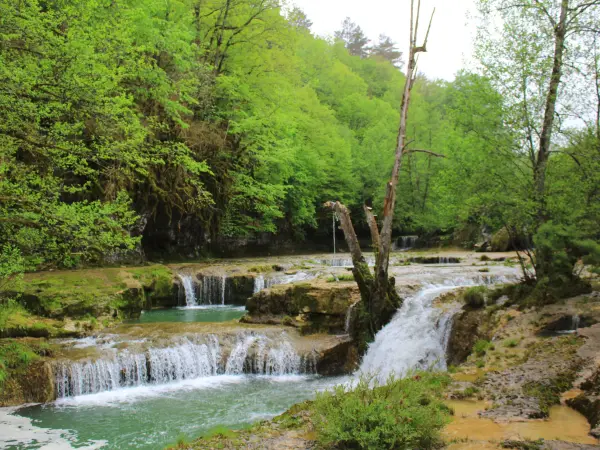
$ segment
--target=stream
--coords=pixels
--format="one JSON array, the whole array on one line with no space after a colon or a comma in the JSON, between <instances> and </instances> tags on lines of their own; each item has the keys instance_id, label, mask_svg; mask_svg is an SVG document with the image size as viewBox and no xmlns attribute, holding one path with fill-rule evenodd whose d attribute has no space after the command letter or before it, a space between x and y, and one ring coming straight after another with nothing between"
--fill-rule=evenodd
<instances>
[{"instance_id":1,"label":"stream","mask_svg":"<svg viewBox=\"0 0 600 450\"><path fill-rule=\"evenodd\" d=\"M284 334L277 337L247 331L228 337L203 334L174 341L167 346L145 348L142 353L136 353L135 346L114 345L110 338L102 343L90 338L75 341L80 348L107 346L106 355L92 361L68 362L54 369L59 399L50 404L0 409L0 447L10 449L54 449L77 448L128 449L160 449L181 437L192 438L217 426L238 428L282 413L294 404L314 397L317 392L348 381L354 377L321 377L315 374L315 362L305 355L299 355ZM358 374L374 374L385 380L391 373L400 376L413 369L445 369L445 351L455 306L434 307L433 300L441 294L456 288L490 281L474 277L455 278L441 283L427 285L406 300L391 322L379 332L364 358ZM190 307L146 312L134 323L189 322L221 322L237 319L244 313L243 308L225 305L198 305L198 296L188 300ZM186 296L195 295L186 285ZM268 284L261 279L261 289Z\"/></svg>"}]
</instances>

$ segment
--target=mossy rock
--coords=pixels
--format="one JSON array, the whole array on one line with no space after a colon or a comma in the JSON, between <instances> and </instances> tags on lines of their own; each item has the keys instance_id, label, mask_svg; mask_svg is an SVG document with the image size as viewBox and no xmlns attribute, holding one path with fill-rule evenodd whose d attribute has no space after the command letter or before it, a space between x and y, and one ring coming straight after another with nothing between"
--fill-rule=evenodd
<instances>
[{"instance_id":1,"label":"mossy rock","mask_svg":"<svg viewBox=\"0 0 600 450\"><path fill-rule=\"evenodd\" d=\"M21 300L26 309L35 314L55 319L112 316L138 316L142 309L158 304L162 305L176 302L173 274L167 267L158 265L144 267L92 269L73 271L42 272L25 275L25 290Z\"/></svg>"},{"instance_id":2,"label":"mossy rock","mask_svg":"<svg viewBox=\"0 0 600 450\"><path fill-rule=\"evenodd\" d=\"M506 228L502 228L495 233L492 237L490 244L490 248L492 252L504 252L509 250L511 246L511 239L507 229Z\"/></svg>"},{"instance_id":3,"label":"mossy rock","mask_svg":"<svg viewBox=\"0 0 600 450\"><path fill-rule=\"evenodd\" d=\"M27 403L45 403L55 399L54 379L50 365L46 358L52 354L52 347L45 340L37 339L3 339L0 343L0 406L9 406Z\"/></svg>"},{"instance_id":4,"label":"mossy rock","mask_svg":"<svg viewBox=\"0 0 600 450\"><path fill-rule=\"evenodd\" d=\"M297 325L303 334L309 334L321 332L330 333L344 333L346 313L351 305L360 299L360 295L356 284L306 283L297 284L277 286L260 292L254 295L247 301L246 306L248 313L243 320L249 323L281 323L284 317L298 317Z\"/></svg>"}]
</instances>

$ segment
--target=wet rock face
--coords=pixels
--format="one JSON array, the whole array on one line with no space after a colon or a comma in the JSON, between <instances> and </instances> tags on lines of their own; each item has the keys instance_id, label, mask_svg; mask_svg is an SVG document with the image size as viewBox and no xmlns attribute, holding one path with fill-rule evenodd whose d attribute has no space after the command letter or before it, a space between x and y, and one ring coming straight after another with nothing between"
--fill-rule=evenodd
<instances>
[{"instance_id":1,"label":"wet rock face","mask_svg":"<svg viewBox=\"0 0 600 450\"><path fill-rule=\"evenodd\" d=\"M336 376L353 373L359 367L359 355L358 350L354 342L348 339L333 347L327 349L321 353L317 362L317 373L324 376Z\"/></svg>"},{"instance_id":2,"label":"wet rock face","mask_svg":"<svg viewBox=\"0 0 600 450\"><path fill-rule=\"evenodd\" d=\"M455 316L447 350L447 364L456 366L464 362L471 353L474 345L479 339L489 339L486 323L487 315L484 310L474 310L469 308L465 308Z\"/></svg>"},{"instance_id":3,"label":"wet rock face","mask_svg":"<svg viewBox=\"0 0 600 450\"><path fill-rule=\"evenodd\" d=\"M27 403L44 403L52 401L55 399L54 381L51 368L49 363L45 361L36 361L30 365L24 373L16 374L6 380L0 390L0 406L6 406L19 405Z\"/></svg>"},{"instance_id":4,"label":"wet rock face","mask_svg":"<svg viewBox=\"0 0 600 450\"><path fill-rule=\"evenodd\" d=\"M327 332L333 334L340 334L345 332L346 316L349 307L361 298L356 284L333 284L327 283L313 284L303 283L299 284L278 286L260 292L251 297L246 304L248 313L243 320L248 323L279 323L284 320L289 321L289 325L296 325L305 333Z\"/></svg>"}]
</instances>

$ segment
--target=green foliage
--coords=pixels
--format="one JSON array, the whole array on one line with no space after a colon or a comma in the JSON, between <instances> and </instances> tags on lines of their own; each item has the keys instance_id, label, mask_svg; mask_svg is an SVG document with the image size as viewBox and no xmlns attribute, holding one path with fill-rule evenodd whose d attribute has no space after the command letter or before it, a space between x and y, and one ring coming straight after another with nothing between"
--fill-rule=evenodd
<instances>
[{"instance_id":1,"label":"green foliage","mask_svg":"<svg viewBox=\"0 0 600 450\"><path fill-rule=\"evenodd\" d=\"M487 352L488 350L493 348L493 346L490 341L484 340L479 340L474 344L473 349L473 353L480 357L484 356Z\"/></svg>"},{"instance_id":2,"label":"green foliage","mask_svg":"<svg viewBox=\"0 0 600 450\"><path fill-rule=\"evenodd\" d=\"M508 339L503 342L503 346L509 348L513 348L517 346L518 346L519 341L518 340L513 338L514 339Z\"/></svg>"},{"instance_id":3,"label":"green foliage","mask_svg":"<svg viewBox=\"0 0 600 450\"><path fill-rule=\"evenodd\" d=\"M439 431L449 420L449 411L442 401L442 393L451 380L445 375L434 373L419 373L403 379L390 379L385 385L380 385L370 378L363 377L349 390L343 386L338 386L331 392L319 393L312 407L313 418L318 441L323 445L341 448L374 449L384 448L395 449L416 448L425 449L436 448L441 442Z\"/></svg>"},{"instance_id":4,"label":"green foliage","mask_svg":"<svg viewBox=\"0 0 600 450\"><path fill-rule=\"evenodd\" d=\"M346 281L354 281L354 275L352 274L341 274L337 275L333 275L327 278L327 282L331 282Z\"/></svg>"},{"instance_id":5,"label":"green foliage","mask_svg":"<svg viewBox=\"0 0 600 450\"><path fill-rule=\"evenodd\" d=\"M17 294L22 290L23 274L26 268L25 260L21 255L20 249L10 244L5 244L0 251L0 308L3 301L3 293L8 293Z\"/></svg>"},{"instance_id":6,"label":"green foliage","mask_svg":"<svg viewBox=\"0 0 600 450\"><path fill-rule=\"evenodd\" d=\"M49 352L49 346L45 343L23 341L8 339L0 341L0 388L4 381L8 378L11 373L18 373L27 368L27 366Z\"/></svg>"},{"instance_id":7,"label":"green foliage","mask_svg":"<svg viewBox=\"0 0 600 450\"><path fill-rule=\"evenodd\" d=\"M466 289L464 293L464 299L467 305L472 308L482 308L485 304L485 300L488 289L484 286L475 286Z\"/></svg>"}]
</instances>

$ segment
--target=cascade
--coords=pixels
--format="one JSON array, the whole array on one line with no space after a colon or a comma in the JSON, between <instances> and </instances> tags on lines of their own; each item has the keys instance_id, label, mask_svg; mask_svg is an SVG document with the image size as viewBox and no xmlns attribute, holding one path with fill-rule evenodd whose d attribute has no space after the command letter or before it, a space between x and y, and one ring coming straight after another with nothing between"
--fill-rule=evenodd
<instances>
[{"instance_id":1,"label":"cascade","mask_svg":"<svg viewBox=\"0 0 600 450\"><path fill-rule=\"evenodd\" d=\"M201 280L200 299L202 304L209 305L225 304L226 290L226 283L227 279L226 275L220 276L204 275Z\"/></svg>"},{"instance_id":2,"label":"cascade","mask_svg":"<svg viewBox=\"0 0 600 450\"><path fill-rule=\"evenodd\" d=\"M323 265L327 265L333 267L352 267L353 263L351 258L334 258L330 259L322 259L318 262ZM375 257L365 257L366 262L371 267L375 265Z\"/></svg>"},{"instance_id":3,"label":"cascade","mask_svg":"<svg viewBox=\"0 0 600 450\"><path fill-rule=\"evenodd\" d=\"M58 398L71 397L145 385L160 385L176 382L220 375L241 375L249 373L276 376L298 374L314 374L316 366L316 356L301 357L285 337L271 338L266 335L251 333L239 333L229 353L227 353L227 343L222 342L214 335L190 337L169 347L161 348L150 348L141 353L112 349L114 354L98 360L81 362L69 361L57 362L54 367L56 390Z\"/></svg>"},{"instance_id":4,"label":"cascade","mask_svg":"<svg viewBox=\"0 0 600 450\"><path fill-rule=\"evenodd\" d=\"M226 276L225 273L222 277L221 282L221 305L225 305L226 289Z\"/></svg>"},{"instance_id":5,"label":"cascade","mask_svg":"<svg viewBox=\"0 0 600 450\"><path fill-rule=\"evenodd\" d=\"M401 236L397 239L396 244L397 247L399 243L399 248L396 250L405 251L414 248L419 237L417 236Z\"/></svg>"},{"instance_id":6,"label":"cascade","mask_svg":"<svg viewBox=\"0 0 600 450\"><path fill-rule=\"evenodd\" d=\"M572 330L576 332L578 330L580 323L580 319L579 315L576 314L572 316L572 320L571 329Z\"/></svg>"},{"instance_id":7,"label":"cascade","mask_svg":"<svg viewBox=\"0 0 600 450\"><path fill-rule=\"evenodd\" d=\"M459 311L460 305L445 309L434 307L433 302L440 294L464 286L485 285L509 281L509 277L495 276L481 276L473 278L461 278L447 281L443 284L428 286L413 296L406 299L391 321L376 334L374 342L370 344L359 369L358 374L374 375L381 382L385 382L390 374L401 376L414 369L433 369L446 370L446 351L452 327L452 320L455 313Z\"/></svg>"},{"instance_id":8,"label":"cascade","mask_svg":"<svg viewBox=\"0 0 600 450\"><path fill-rule=\"evenodd\" d=\"M199 281L195 281L194 276L187 274L178 274L184 288L186 307L195 307L199 305L225 305L227 297L227 278L226 274L221 276L203 275Z\"/></svg>"},{"instance_id":9,"label":"cascade","mask_svg":"<svg viewBox=\"0 0 600 450\"><path fill-rule=\"evenodd\" d=\"M260 274L254 278L254 284L253 293L255 294L259 292L264 289L265 289L265 280L264 275Z\"/></svg>"},{"instance_id":10,"label":"cascade","mask_svg":"<svg viewBox=\"0 0 600 450\"><path fill-rule=\"evenodd\" d=\"M178 276L182 283L184 290L185 294L186 306L189 307L197 306L196 287L192 275L179 274Z\"/></svg>"},{"instance_id":11,"label":"cascade","mask_svg":"<svg viewBox=\"0 0 600 450\"><path fill-rule=\"evenodd\" d=\"M257 293L264 289L266 289L276 285L289 284L301 281L309 280L317 277L318 273L299 272L294 273L296 274L288 275L275 275L266 277L261 274L257 276L254 280L254 293Z\"/></svg>"},{"instance_id":12,"label":"cascade","mask_svg":"<svg viewBox=\"0 0 600 450\"><path fill-rule=\"evenodd\" d=\"M345 327L344 329L346 334L350 334L351 321L352 317L352 313L354 308L357 304L358 302L351 304L346 313L345 322Z\"/></svg>"}]
</instances>

